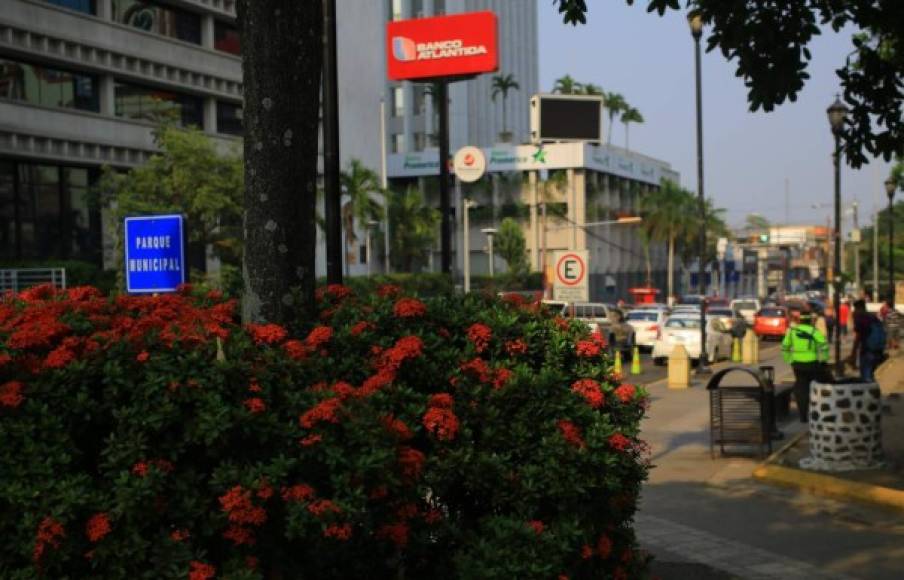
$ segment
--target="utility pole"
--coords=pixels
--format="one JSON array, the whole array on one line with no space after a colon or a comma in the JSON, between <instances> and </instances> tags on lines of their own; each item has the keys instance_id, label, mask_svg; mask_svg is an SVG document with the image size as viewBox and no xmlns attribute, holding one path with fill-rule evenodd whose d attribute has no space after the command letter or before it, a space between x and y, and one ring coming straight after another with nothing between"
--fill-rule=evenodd
<instances>
[{"instance_id":1,"label":"utility pole","mask_svg":"<svg viewBox=\"0 0 904 580\"><path fill-rule=\"evenodd\" d=\"M323 0L323 58L322 91L323 98L324 186L327 279L329 284L341 284L343 280L343 264L341 230L341 200L338 95L336 12L336 0Z\"/></svg>"}]
</instances>

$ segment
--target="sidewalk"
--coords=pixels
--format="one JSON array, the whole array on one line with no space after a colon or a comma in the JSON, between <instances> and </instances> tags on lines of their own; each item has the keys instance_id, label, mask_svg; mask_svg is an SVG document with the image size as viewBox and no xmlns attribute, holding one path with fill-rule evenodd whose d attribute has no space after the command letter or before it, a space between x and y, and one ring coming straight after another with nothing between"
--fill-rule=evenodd
<instances>
[{"instance_id":1,"label":"sidewalk","mask_svg":"<svg viewBox=\"0 0 904 580\"><path fill-rule=\"evenodd\" d=\"M885 466L881 469L829 473L813 472L799 469L799 459L809 456L809 440L805 434L757 469L754 475L765 482L783 485L795 485L813 493L833 496L839 499L865 501L904 510L904 351L899 350L877 370L876 377L883 394L882 435Z\"/></svg>"}]
</instances>

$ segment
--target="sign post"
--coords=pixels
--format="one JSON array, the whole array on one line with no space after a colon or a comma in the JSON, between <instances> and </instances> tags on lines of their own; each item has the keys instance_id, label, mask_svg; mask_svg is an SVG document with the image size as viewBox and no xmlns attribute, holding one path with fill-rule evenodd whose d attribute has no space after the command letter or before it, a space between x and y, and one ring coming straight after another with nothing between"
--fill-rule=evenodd
<instances>
[{"instance_id":1,"label":"sign post","mask_svg":"<svg viewBox=\"0 0 904 580\"><path fill-rule=\"evenodd\" d=\"M127 217L124 221L124 230L126 289L129 294L175 292L180 284L185 282L187 269L184 259L184 221L182 215L153 215L151 216Z\"/></svg>"},{"instance_id":2,"label":"sign post","mask_svg":"<svg viewBox=\"0 0 904 580\"><path fill-rule=\"evenodd\" d=\"M494 12L484 11L427 18L396 21L387 23L386 46L388 77L392 80L404 80L436 83L439 114L439 185L441 212L441 272L451 273L451 216L449 162L448 82L498 70L497 33L497 20Z\"/></svg>"},{"instance_id":3,"label":"sign post","mask_svg":"<svg viewBox=\"0 0 904 580\"><path fill-rule=\"evenodd\" d=\"M588 280L589 260L589 252L585 250L557 251L553 257L554 268L553 291L553 300L575 303L589 301L589 284Z\"/></svg>"}]
</instances>

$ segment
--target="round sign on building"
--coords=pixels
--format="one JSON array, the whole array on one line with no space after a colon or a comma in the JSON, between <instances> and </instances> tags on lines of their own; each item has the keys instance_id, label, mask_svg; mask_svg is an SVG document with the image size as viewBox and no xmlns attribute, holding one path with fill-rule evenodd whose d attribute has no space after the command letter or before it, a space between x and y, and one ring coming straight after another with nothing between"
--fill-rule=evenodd
<instances>
[{"instance_id":1,"label":"round sign on building","mask_svg":"<svg viewBox=\"0 0 904 580\"><path fill-rule=\"evenodd\" d=\"M487 165L486 158L483 152L480 148L472 146L464 146L455 153L453 160L453 170L458 179L462 182L469 183L476 182L485 174Z\"/></svg>"}]
</instances>

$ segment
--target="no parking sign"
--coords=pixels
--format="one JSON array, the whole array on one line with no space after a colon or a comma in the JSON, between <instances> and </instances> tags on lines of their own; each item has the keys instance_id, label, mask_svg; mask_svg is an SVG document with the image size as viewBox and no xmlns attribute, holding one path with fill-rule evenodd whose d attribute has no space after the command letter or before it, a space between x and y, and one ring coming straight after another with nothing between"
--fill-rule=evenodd
<instances>
[{"instance_id":1,"label":"no parking sign","mask_svg":"<svg viewBox=\"0 0 904 580\"><path fill-rule=\"evenodd\" d=\"M588 264L588 250L573 250L554 253L554 264L553 299L568 302L589 302Z\"/></svg>"}]
</instances>

